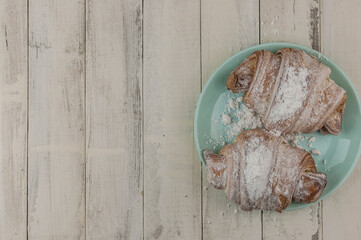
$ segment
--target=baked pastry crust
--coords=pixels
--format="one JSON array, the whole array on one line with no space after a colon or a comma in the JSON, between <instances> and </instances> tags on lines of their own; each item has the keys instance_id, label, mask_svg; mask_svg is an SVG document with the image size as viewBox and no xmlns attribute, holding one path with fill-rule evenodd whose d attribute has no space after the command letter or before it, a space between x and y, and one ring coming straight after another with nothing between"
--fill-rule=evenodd
<instances>
[{"instance_id":1,"label":"baked pastry crust","mask_svg":"<svg viewBox=\"0 0 361 240\"><path fill-rule=\"evenodd\" d=\"M314 57L301 50L289 48L282 48L275 54L265 50L257 51L253 53L238 66L229 76L227 80L227 88L231 90L235 93L246 91L243 99L246 104L260 115L267 130L283 133L292 133L296 132L311 133L319 130L324 134L331 134L336 135L340 133L342 126L342 119L346 103L346 91L336 84L329 76L331 72L329 68L323 64Z\"/></svg>"},{"instance_id":2,"label":"baked pastry crust","mask_svg":"<svg viewBox=\"0 0 361 240\"><path fill-rule=\"evenodd\" d=\"M204 150L204 157L207 163L207 178L210 184L217 189L223 189L228 197L233 201L241 206L241 209L246 210L258 209L265 210L272 210L280 212L289 206L292 201L307 203L311 203L318 200L326 186L326 174L317 172L314 160L308 152L299 148L290 146L284 138L270 133L262 129L255 129L245 131L238 135L234 142L224 146L218 154L216 154L209 150Z\"/></svg>"}]
</instances>

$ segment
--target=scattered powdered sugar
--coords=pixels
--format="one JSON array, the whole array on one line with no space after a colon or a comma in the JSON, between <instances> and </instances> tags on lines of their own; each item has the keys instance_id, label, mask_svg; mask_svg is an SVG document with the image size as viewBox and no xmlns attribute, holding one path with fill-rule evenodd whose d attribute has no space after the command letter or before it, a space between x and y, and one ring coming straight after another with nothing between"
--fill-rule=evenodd
<instances>
[{"instance_id":1,"label":"scattered powdered sugar","mask_svg":"<svg viewBox=\"0 0 361 240\"><path fill-rule=\"evenodd\" d=\"M289 133L282 135L289 143L291 145L296 147L300 149L305 149L307 150L314 155L321 155L321 152L317 149L312 149L313 145L313 143L316 143L316 137L312 135L304 135L301 133ZM274 132L269 132L275 135L278 135Z\"/></svg>"},{"instance_id":2,"label":"scattered powdered sugar","mask_svg":"<svg viewBox=\"0 0 361 240\"><path fill-rule=\"evenodd\" d=\"M289 142L295 144L296 144L300 141L302 141L302 137L304 137L300 134L302 133L287 133L289 134L284 134L284 138Z\"/></svg>"},{"instance_id":3,"label":"scattered powdered sugar","mask_svg":"<svg viewBox=\"0 0 361 240\"><path fill-rule=\"evenodd\" d=\"M306 98L308 90L307 85L306 79L310 72L305 68L296 68L291 66L286 69L284 81L282 80L276 96L274 104L269 114L270 121L274 123L289 118L301 108L303 102Z\"/></svg>"},{"instance_id":4,"label":"scattered powdered sugar","mask_svg":"<svg viewBox=\"0 0 361 240\"><path fill-rule=\"evenodd\" d=\"M226 144L224 140L224 137L222 136L217 137L219 138L209 138L207 142L212 146L213 150L215 150L217 146L224 146Z\"/></svg>"},{"instance_id":5,"label":"scattered powdered sugar","mask_svg":"<svg viewBox=\"0 0 361 240\"><path fill-rule=\"evenodd\" d=\"M262 127L262 123L260 118L253 110L249 108L244 104L243 104L241 108L236 111L235 115L237 116L238 120L231 123L228 129L226 129L226 138L229 142L230 141L235 138L238 134L247 129L251 129L260 128Z\"/></svg>"},{"instance_id":6,"label":"scattered powdered sugar","mask_svg":"<svg viewBox=\"0 0 361 240\"><path fill-rule=\"evenodd\" d=\"M232 98L229 98L229 106L231 109L235 109L238 108L238 102Z\"/></svg>"},{"instance_id":7,"label":"scattered powdered sugar","mask_svg":"<svg viewBox=\"0 0 361 240\"><path fill-rule=\"evenodd\" d=\"M312 143L316 141L316 139L313 135L309 140L308 143Z\"/></svg>"},{"instance_id":8,"label":"scattered powdered sugar","mask_svg":"<svg viewBox=\"0 0 361 240\"><path fill-rule=\"evenodd\" d=\"M318 149L314 149L310 151L312 152L311 153L315 155L321 155L321 153Z\"/></svg>"},{"instance_id":9,"label":"scattered powdered sugar","mask_svg":"<svg viewBox=\"0 0 361 240\"><path fill-rule=\"evenodd\" d=\"M224 92L224 107L221 113L213 116L211 119L212 131L212 136L204 136L208 138L207 143L209 147L214 150L218 149L228 143L233 142L236 136L245 130L258 128L262 128L263 126L261 119L255 112L244 104L243 100L243 96L235 95L230 91ZM219 124L223 124L223 127L219 128Z\"/></svg>"},{"instance_id":10,"label":"scattered powdered sugar","mask_svg":"<svg viewBox=\"0 0 361 240\"><path fill-rule=\"evenodd\" d=\"M268 176L272 163L272 150L265 145L262 141L264 139L257 137L252 137L246 141L244 146L246 154L243 157L245 162L245 166L243 171L244 175L244 179L247 192L250 200L255 203L256 201L262 197L264 191L266 190L269 176Z\"/></svg>"},{"instance_id":11,"label":"scattered powdered sugar","mask_svg":"<svg viewBox=\"0 0 361 240\"><path fill-rule=\"evenodd\" d=\"M309 144L310 143L309 138L316 140L315 137L304 136L300 133L286 133L288 134L284 134L283 136L291 145L306 144L306 140ZM312 144L312 141L311 142Z\"/></svg>"},{"instance_id":12,"label":"scattered powdered sugar","mask_svg":"<svg viewBox=\"0 0 361 240\"><path fill-rule=\"evenodd\" d=\"M236 99L237 101L237 102L241 103L243 101L243 97L241 96Z\"/></svg>"},{"instance_id":13,"label":"scattered powdered sugar","mask_svg":"<svg viewBox=\"0 0 361 240\"><path fill-rule=\"evenodd\" d=\"M229 125L231 122L231 117L227 114L224 113L223 112L222 117L221 121L223 125Z\"/></svg>"}]
</instances>

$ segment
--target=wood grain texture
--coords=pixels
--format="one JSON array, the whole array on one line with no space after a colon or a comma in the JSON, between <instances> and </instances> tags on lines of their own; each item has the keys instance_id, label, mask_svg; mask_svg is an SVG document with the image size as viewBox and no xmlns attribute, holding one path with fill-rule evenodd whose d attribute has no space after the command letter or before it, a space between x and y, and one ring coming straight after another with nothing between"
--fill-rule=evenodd
<instances>
[{"instance_id":1,"label":"wood grain texture","mask_svg":"<svg viewBox=\"0 0 361 240\"><path fill-rule=\"evenodd\" d=\"M27 153L27 6L26 1L16 0L6 0L1 2L0 7L0 26L1 30L0 39L0 214L0 239L6 239L13 240L17 239L22 240L27 238L27 228L26 224L27 220Z\"/></svg>"},{"instance_id":2,"label":"wood grain texture","mask_svg":"<svg viewBox=\"0 0 361 240\"><path fill-rule=\"evenodd\" d=\"M211 0L202 1L201 22L202 68L202 83L204 85L210 76L219 66L225 60L240 50L258 44L259 38L259 29L258 25L259 15L259 8L258 1L247 0L237 1L229 0L225 1ZM203 239L239 239L240 236L245 239L261 239L261 211L246 212L242 212L239 207L228 200L224 192L215 189L207 183L205 169L203 172Z\"/></svg>"},{"instance_id":3,"label":"wood grain texture","mask_svg":"<svg viewBox=\"0 0 361 240\"><path fill-rule=\"evenodd\" d=\"M238 51L261 42L283 41L296 43L314 48L337 62L348 75L361 96L361 71L357 57L361 50L357 45L361 40L361 2L357 0L338 1L334 0L237 0L155 0L151 1L139 0L35 0L2 0L0 7L0 240L127 239L255 239L274 240L305 239L320 240L359 239L361 235L361 182L361 168L360 163L342 187L321 203L304 209L280 214L266 211L243 212L227 199L223 191L215 190L208 184L194 145L193 122L196 103L202 87L213 72L222 62Z\"/></svg>"},{"instance_id":4,"label":"wood grain texture","mask_svg":"<svg viewBox=\"0 0 361 240\"><path fill-rule=\"evenodd\" d=\"M86 207L87 239L143 239L143 194L142 118L142 0L127 0L123 1L111 0L89 0L87 4L87 66L86 103L87 135L86 139L87 153L87 182Z\"/></svg>"},{"instance_id":5,"label":"wood grain texture","mask_svg":"<svg viewBox=\"0 0 361 240\"><path fill-rule=\"evenodd\" d=\"M320 46L319 4L318 0L298 0L290 1L286 0L278 1L273 1L261 0L260 4L261 38L261 42L268 42L279 41L296 43L310 47L318 50ZM290 212L278 213L265 211L263 214L263 239L267 240L278 239L276 240L301 239L310 239L315 240L322 239L322 209L321 203L299 210Z\"/></svg>"},{"instance_id":6,"label":"wood grain texture","mask_svg":"<svg viewBox=\"0 0 361 240\"><path fill-rule=\"evenodd\" d=\"M201 239L201 164L196 154L193 133L193 120L196 103L200 90L200 1L188 0L181 1L175 0L144 1L144 156L144 239Z\"/></svg>"},{"instance_id":7,"label":"wood grain texture","mask_svg":"<svg viewBox=\"0 0 361 240\"><path fill-rule=\"evenodd\" d=\"M319 0L285 0L275 1L261 0L260 4L261 22L261 42L275 42L275 41L295 43L311 47L319 51L320 42L319 9Z\"/></svg>"},{"instance_id":8,"label":"wood grain texture","mask_svg":"<svg viewBox=\"0 0 361 240\"><path fill-rule=\"evenodd\" d=\"M356 88L360 97L361 94L361 73L359 55L361 52L359 45L361 41L361 33L360 29L361 15L361 2L356 0L340 1L332 1L321 1L321 23L322 27L321 38L322 43L321 50L328 57L336 62L346 73ZM343 239L360 239L361 233L361 207L360 203L361 195L361 183L360 179L361 173L360 159L352 173L345 183L334 193L329 197L323 201L323 227L324 239L330 240Z\"/></svg>"},{"instance_id":9,"label":"wood grain texture","mask_svg":"<svg viewBox=\"0 0 361 240\"><path fill-rule=\"evenodd\" d=\"M302 209L293 211L286 211L281 214L273 212L267 211L263 212L263 239L268 240L273 239L278 240L301 239L299 240L308 239L315 240L322 239L322 230L320 225L322 220L320 203L316 205Z\"/></svg>"},{"instance_id":10,"label":"wood grain texture","mask_svg":"<svg viewBox=\"0 0 361 240\"><path fill-rule=\"evenodd\" d=\"M85 148L85 108L84 104L85 78L84 72L85 16L84 1L63 0L65 1L41 0L37 1L29 1L29 123L28 196L28 223L29 239L85 239L84 229L85 225Z\"/></svg>"}]
</instances>

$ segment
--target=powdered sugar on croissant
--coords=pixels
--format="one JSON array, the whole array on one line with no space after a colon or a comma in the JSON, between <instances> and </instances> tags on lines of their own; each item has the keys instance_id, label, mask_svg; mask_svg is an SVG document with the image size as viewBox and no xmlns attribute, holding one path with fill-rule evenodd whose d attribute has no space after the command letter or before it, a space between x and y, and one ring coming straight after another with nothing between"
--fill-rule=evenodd
<instances>
[{"instance_id":1,"label":"powdered sugar on croissant","mask_svg":"<svg viewBox=\"0 0 361 240\"><path fill-rule=\"evenodd\" d=\"M207 179L216 189L224 189L227 196L232 200L241 206L242 210L249 210L256 209L281 211L286 208L292 201L310 203L318 200L326 185L326 175L322 173L317 172L313 158L309 153L301 149L291 146L281 137L276 136L264 130L258 129L241 132L232 144L225 145L217 155L209 150L204 150L204 156L207 163Z\"/></svg>"},{"instance_id":2,"label":"powdered sugar on croissant","mask_svg":"<svg viewBox=\"0 0 361 240\"><path fill-rule=\"evenodd\" d=\"M266 50L257 51L252 54L237 67L230 75L227 81L227 88L235 92L239 92L246 91L243 99L245 103L262 117L266 129L283 133L301 132L308 133L314 132L320 130L324 133L328 133L336 135L341 131L343 114L346 102L346 92L333 81L329 77L331 72L329 68L312 56L300 50L288 48L284 48L274 54Z\"/></svg>"}]
</instances>

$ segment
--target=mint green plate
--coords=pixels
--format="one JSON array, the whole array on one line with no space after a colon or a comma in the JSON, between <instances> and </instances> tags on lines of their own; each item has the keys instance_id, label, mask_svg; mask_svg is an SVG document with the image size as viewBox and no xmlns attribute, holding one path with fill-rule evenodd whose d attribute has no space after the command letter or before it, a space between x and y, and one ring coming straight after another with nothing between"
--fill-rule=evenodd
<instances>
[{"instance_id":1,"label":"mint green plate","mask_svg":"<svg viewBox=\"0 0 361 240\"><path fill-rule=\"evenodd\" d=\"M224 126L221 122L221 113L224 112L227 96L231 95L235 98L241 94L234 94L226 89L226 81L230 73L234 69L247 57L256 50L266 49L273 52L285 47L296 48L307 52L316 57L331 69L331 77L336 83L347 91L347 101L343 121L343 127L341 133L337 136L328 135L324 136L318 133L309 134L304 136L315 136L317 140L311 147L320 150L321 156L313 156L317 165L318 171L327 173L327 186L319 200L324 199L340 187L350 174L355 166L360 155L361 147L361 124L360 101L357 93L351 82L343 71L332 61L315 50L299 45L287 43L267 43L248 48L236 54L227 60L215 71L206 84L199 98L195 114L194 131L196 145L199 156L204 166L206 165L202 153L207 148L218 152L225 143L233 142L234 139L227 139L223 142L214 141L225 134L225 130ZM296 210L307 206L310 204L293 203L285 210ZM310 150L305 142L303 146L306 150Z\"/></svg>"}]
</instances>

